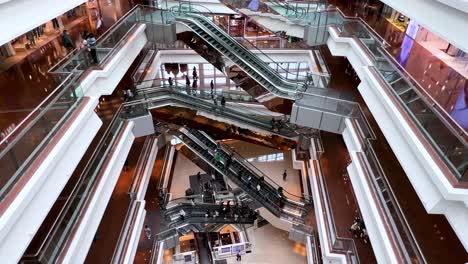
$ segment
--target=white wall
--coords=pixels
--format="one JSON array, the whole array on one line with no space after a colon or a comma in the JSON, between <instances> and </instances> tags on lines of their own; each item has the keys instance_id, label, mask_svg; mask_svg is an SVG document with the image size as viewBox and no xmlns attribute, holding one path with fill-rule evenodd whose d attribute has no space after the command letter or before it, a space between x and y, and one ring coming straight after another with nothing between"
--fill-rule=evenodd
<instances>
[{"instance_id":1,"label":"white wall","mask_svg":"<svg viewBox=\"0 0 468 264\"><path fill-rule=\"evenodd\" d=\"M45 23L75 7L87 1L84 0L6 0L0 0L0 45L2 45L13 39L38 26Z\"/></svg>"}]
</instances>

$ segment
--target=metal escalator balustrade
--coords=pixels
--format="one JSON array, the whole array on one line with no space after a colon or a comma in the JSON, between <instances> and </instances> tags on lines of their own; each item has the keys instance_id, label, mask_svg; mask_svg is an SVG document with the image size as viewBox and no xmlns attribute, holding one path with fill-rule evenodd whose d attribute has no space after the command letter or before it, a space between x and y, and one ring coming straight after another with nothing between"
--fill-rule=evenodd
<instances>
[{"instance_id":1,"label":"metal escalator balustrade","mask_svg":"<svg viewBox=\"0 0 468 264\"><path fill-rule=\"evenodd\" d=\"M185 136L180 139L192 150L203 156L207 162L208 162L221 173L225 175L276 216L294 222L303 222L303 217L306 213L304 201L296 201L289 198L293 195L285 191L281 192L272 183L266 175L262 174L255 173L251 166L247 167L245 163L240 162L243 158L233 154L220 147L215 148L216 144L212 140L207 138L204 135L196 134L201 132L193 130L190 131L184 128L179 129ZM230 165L226 170L226 163L229 158L231 161ZM260 186L260 190L257 189L257 185ZM312 201L307 198L309 204ZM219 155L221 158L214 158Z\"/></svg>"},{"instance_id":2,"label":"metal escalator balustrade","mask_svg":"<svg viewBox=\"0 0 468 264\"><path fill-rule=\"evenodd\" d=\"M259 115L235 105L231 106L221 106L220 101L221 97L218 96L216 105L210 92L184 87L176 83L172 86L167 85L163 86L137 89L134 97L124 104L126 114L128 118L134 117L147 114L147 110L170 105L179 105L213 114L239 122L288 138L294 138L298 136L293 127L285 125L277 128L272 126L272 117L267 115ZM243 103L246 96L241 96L237 93L223 92L219 94L227 99L235 100L241 98Z\"/></svg>"},{"instance_id":3,"label":"metal escalator balustrade","mask_svg":"<svg viewBox=\"0 0 468 264\"><path fill-rule=\"evenodd\" d=\"M225 170L223 164L215 159L213 155L209 152L207 147L200 142L197 144L195 140L184 134L185 136L179 135L179 139L192 151L201 157L207 163L214 169L219 173L226 176L243 189L248 191L249 195L258 201L270 211L278 217L282 215L281 202L277 195L262 195L254 190L252 185L248 179L248 175L238 177L240 171L235 171L231 168L230 170ZM267 190L262 190L265 192Z\"/></svg>"},{"instance_id":4,"label":"metal escalator balustrade","mask_svg":"<svg viewBox=\"0 0 468 264\"><path fill-rule=\"evenodd\" d=\"M178 13L184 16L178 15L177 16L176 20L192 29L198 36L202 38L215 48L228 57L253 78L257 80L261 84L268 90L275 90L282 93L284 98L293 98L294 92L299 89L303 89L304 83L300 82L293 82L286 79L273 70L268 64L258 58L259 57L240 44L234 39L215 24L209 19L201 15L190 13ZM207 12L211 13L209 10Z\"/></svg>"},{"instance_id":5,"label":"metal escalator balustrade","mask_svg":"<svg viewBox=\"0 0 468 264\"><path fill-rule=\"evenodd\" d=\"M223 144L218 145L225 155L229 155L243 166L253 173L258 177L263 179L270 187L277 191L281 186L248 161L237 152L233 148ZM289 203L302 206L306 203L312 204L312 198L304 194L301 196L294 195L283 189L283 198L287 200ZM204 132L193 129L190 129L190 132L195 135L199 138L204 138L203 143L212 148L217 148L217 142Z\"/></svg>"}]
</instances>

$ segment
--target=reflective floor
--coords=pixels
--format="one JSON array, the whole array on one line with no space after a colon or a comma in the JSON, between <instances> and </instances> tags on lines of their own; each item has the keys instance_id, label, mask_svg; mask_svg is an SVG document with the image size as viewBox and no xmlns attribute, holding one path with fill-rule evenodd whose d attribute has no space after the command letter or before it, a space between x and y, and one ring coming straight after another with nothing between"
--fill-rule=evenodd
<instances>
[{"instance_id":1,"label":"reflective floor","mask_svg":"<svg viewBox=\"0 0 468 264\"><path fill-rule=\"evenodd\" d=\"M66 55L66 51L62 44L59 36L57 36L39 49L31 53L25 58L9 68L6 71L0 72L0 141L5 135L1 132L5 132L8 127L14 127L36 107L47 95L53 91L57 84L52 77L47 72L50 68ZM103 32L108 28L120 17L130 9L129 1L123 0L100 0L101 12L103 19L103 29L99 32ZM81 36L84 31L92 31L94 25L91 25L88 19L86 19L77 24L73 24L68 30L72 40L78 43L81 42Z\"/></svg>"}]
</instances>

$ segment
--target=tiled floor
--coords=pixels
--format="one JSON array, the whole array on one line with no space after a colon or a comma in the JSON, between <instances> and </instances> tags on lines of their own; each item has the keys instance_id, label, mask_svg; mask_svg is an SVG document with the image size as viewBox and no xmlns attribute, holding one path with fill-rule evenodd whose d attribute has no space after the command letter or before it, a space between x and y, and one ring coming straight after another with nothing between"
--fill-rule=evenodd
<instances>
[{"instance_id":1,"label":"tiled floor","mask_svg":"<svg viewBox=\"0 0 468 264\"><path fill-rule=\"evenodd\" d=\"M194 163L182 154L177 156L171 185L171 191L173 199L185 196L185 190L190 187L189 178L190 175L195 175L199 172L203 173L204 171L200 168Z\"/></svg>"},{"instance_id":2,"label":"tiled floor","mask_svg":"<svg viewBox=\"0 0 468 264\"><path fill-rule=\"evenodd\" d=\"M322 139L324 148L324 152L320 160L323 172L323 177L328 193L331 212L334 219L335 229L337 236L344 238L353 239L356 246L361 263L377 263L370 243L365 244L362 239L354 238L348 230L352 224L355 217L360 216L359 207L355 198L349 177L346 172L349 160L349 155L341 135L326 133L322 133Z\"/></svg>"},{"instance_id":3,"label":"tiled floor","mask_svg":"<svg viewBox=\"0 0 468 264\"><path fill-rule=\"evenodd\" d=\"M128 170L122 170L102 219L96 232L95 238L88 252L85 262L88 263L104 263L111 259L118 241L130 203L130 198L128 191L132 183L135 173L137 162L142 150L145 137L136 139L130 150L128 158Z\"/></svg>"},{"instance_id":4,"label":"tiled floor","mask_svg":"<svg viewBox=\"0 0 468 264\"><path fill-rule=\"evenodd\" d=\"M241 141L235 141L230 144L237 152L252 163L256 167L276 183L282 186L285 190L294 195L300 196L302 193L300 171L293 169L291 151L284 151L257 145ZM283 173L286 168L287 175L286 181L283 181Z\"/></svg>"}]
</instances>

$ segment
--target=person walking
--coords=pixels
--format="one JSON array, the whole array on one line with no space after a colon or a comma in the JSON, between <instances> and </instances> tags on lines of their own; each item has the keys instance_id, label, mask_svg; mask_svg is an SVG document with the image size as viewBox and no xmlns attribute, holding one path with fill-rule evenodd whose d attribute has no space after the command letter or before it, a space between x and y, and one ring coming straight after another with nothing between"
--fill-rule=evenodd
<instances>
[{"instance_id":1,"label":"person walking","mask_svg":"<svg viewBox=\"0 0 468 264\"><path fill-rule=\"evenodd\" d=\"M285 169L283 173L283 181L286 181L287 177L287 170Z\"/></svg>"},{"instance_id":2,"label":"person walking","mask_svg":"<svg viewBox=\"0 0 468 264\"><path fill-rule=\"evenodd\" d=\"M86 41L88 49L90 52L93 63L96 64L98 63L97 51L96 47L97 41L93 34L91 33L89 33L86 39Z\"/></svg>"},{"instance_id":3,"label":"person walking","mask_svg":"<svg viewBox=\"0 0 468 264\"><path fill-rule=\"evenodd\" d=\"M236 261L240 262L241 260L241 256L240 251L238 251L236 257Z\"/></svg>"},{"instance_id":4,"label":"person walking","mask_svg":"<svg viewBox=\"0 0 468 264\"><path fill-rule=\"evenodd\" d=\"M198 75L197 77L197 71L195 66L194 65L192 73L194 81L196 78L197 80Z\"/></svg>"},{"instance_id":5,"label":"person walking","mask_svg":"<svg viewBox=\"0 0 468 264\"><path fill-rule=\"evenodd\" d=\"M169 86L172 87L173 85L173 81L172 77L169 77L168 80Z\"/></svg>"},{"instance_id":6,"label":"person walking","mask_svg":"<svg viewBox=\"0 0 468 264\"><path fill-rule=\"evenodd\" d=\"M224 96L222 96L221 101L221 106L224 107L225 107L226 101Z\"/></svg>"},{"instance_id":7,"label":"person walking","mask_svg":"<svg viewBox=\"0 0 468 264\"><path fill-rule=\"evenodd\" d=\"M148 225L145 225L144 230L146 236L149 241L151 238L151 230Z\"/></svg>"},{"instance_id":8,"label":"person walking","mask_svg":"<svg viewBox=\"0 0 468 264\"><path fill-rule=\"evenodd\" d=\"M210 85L211 90L211 94L213 94L214 90L214 82L215 81L211 80Z\"/></svg>"},{"instance_id":9,"label":"person walking","mask_svg":"<svg viewBox=\"0 0 468 264\"><path fill-rule=\"evenodd\" d=\"M67 30L64 30L62 36L62 41L63 45L67 50L71 49L71 50L75 48L75 46L69 35Z\"/></svg>"},{"instance_id":10,"label":"person walking","mask_svg":"<svg viewBox=\"0 0 468 264\"><path fill-rule=\"evenodd\" d=\"M190 85L191 83L189 78L187 74L186 77L186 87L190 88Z\"/></svg>"}]
</instances>

